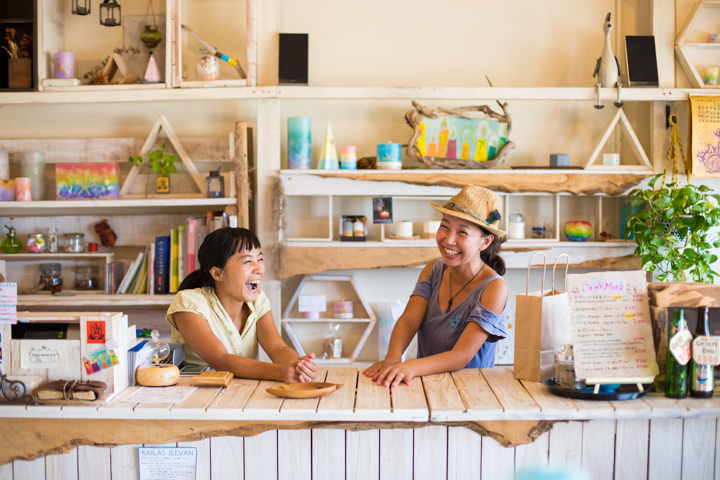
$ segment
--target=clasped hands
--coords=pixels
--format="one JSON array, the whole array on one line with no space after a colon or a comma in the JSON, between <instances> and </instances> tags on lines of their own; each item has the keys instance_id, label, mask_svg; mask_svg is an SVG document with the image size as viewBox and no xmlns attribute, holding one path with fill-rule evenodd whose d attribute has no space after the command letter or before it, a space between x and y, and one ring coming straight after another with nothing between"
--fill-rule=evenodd
<instances>
[{"instance_id":1,"label":"clasped hands","mask_svg":"<svg viewBox=\"0 0 720 480\"><path fill-rule=\"evenodd\" d=\"M315 354L311 353L305 356L296 358L292 360L286 365L285 374L285 383L305 383L313 381L318 374L318 367L314 362Z\"/></svg>"}]
</instances>

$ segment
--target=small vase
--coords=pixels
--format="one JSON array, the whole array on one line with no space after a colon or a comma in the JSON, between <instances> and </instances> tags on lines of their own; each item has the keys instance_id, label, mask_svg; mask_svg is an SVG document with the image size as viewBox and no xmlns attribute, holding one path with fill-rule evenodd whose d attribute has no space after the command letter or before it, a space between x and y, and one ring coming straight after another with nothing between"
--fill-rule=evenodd
<instances>
[{"instance_id":1,"label":"small vase","mask_svg":"<svg viewBox=\"0 0 720 480\"><path fill-rule=\"evenodd\" d=\"M32 88L32 58L10 58L8 61L8 87L21 89L24 88Z\"/></svg>"}]
</instances>

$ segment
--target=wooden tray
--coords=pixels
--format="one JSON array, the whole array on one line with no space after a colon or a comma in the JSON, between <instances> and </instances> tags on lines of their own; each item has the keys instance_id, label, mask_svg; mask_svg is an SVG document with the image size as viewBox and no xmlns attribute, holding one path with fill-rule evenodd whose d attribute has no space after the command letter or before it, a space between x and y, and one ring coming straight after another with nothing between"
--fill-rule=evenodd
<instances>
[{"instance_id":1,"label":"wooden tray","mask_svg":"<svg viewBox=\"0 0 720 480\"><path fill-rule=\"evenodd\" d=\"M311 382L307 383L288 384L276 387L271 387L266 389L267 392L273 395L284 398L304 399L309 398L319 398L330 394L342 387L343 384L326 383L316 382Z\"/></svg>"}]
</instances>

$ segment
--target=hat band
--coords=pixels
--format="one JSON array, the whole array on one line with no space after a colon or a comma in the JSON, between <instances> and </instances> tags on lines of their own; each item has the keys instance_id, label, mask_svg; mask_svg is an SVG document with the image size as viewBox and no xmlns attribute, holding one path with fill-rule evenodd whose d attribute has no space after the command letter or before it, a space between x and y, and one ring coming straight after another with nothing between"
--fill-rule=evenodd
<instances>
[{"instance_id":1,"label":"hat band","mask_svg":"<svg viewBox=\"0 0 720 480\"><path fill-rule=\"evenodd\" d=\"M474 219L487 225L491 225L492 224L486 220L488 220L494 216L491 214L490 218L486 219L482 218L479 214L455 202L449 201L444 206L444 208L457 211L466 214L470 216ZM500 220L499 213L496 218L496 221L492 222L495 223Z\"/></svg>"}]
</instances>

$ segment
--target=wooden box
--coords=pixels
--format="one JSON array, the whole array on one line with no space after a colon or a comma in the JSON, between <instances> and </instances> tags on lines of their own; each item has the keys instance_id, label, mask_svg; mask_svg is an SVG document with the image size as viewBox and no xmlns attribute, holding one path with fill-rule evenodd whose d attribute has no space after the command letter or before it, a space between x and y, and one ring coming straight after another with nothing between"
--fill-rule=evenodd
<instances>
[{"instance_id":1,"label":"wooden box","mask_svg":"<svg viewBox=\"0 0 720 480\"><path fill-rule=\"evenodd\" d=\"M63 323L69 324L67 338L55 341L66 342L65 349L66 357L65 368L22 368L21 351L23 342L28 340L12 338L12 326L8 324L0 325L2 352L0 367L7 375L36 375L41 377L43 384L57 380L95 380L105 382L108 386L103 398L107 401L128 386L127 342L128 328L128 316L118 312L18 312L18 322L38 323L42 324ZM115 340L119 345L114 351L119 361L118 365L88 375L82 361L82 356L104 348L108 340ZM102 343L88 343L91 336L88 327L89 323L93 331L93 326L104 328L104 343L101 334L94 340ZM38 343L43 340L33 340Z\"/></svg>"}]
</instances>

